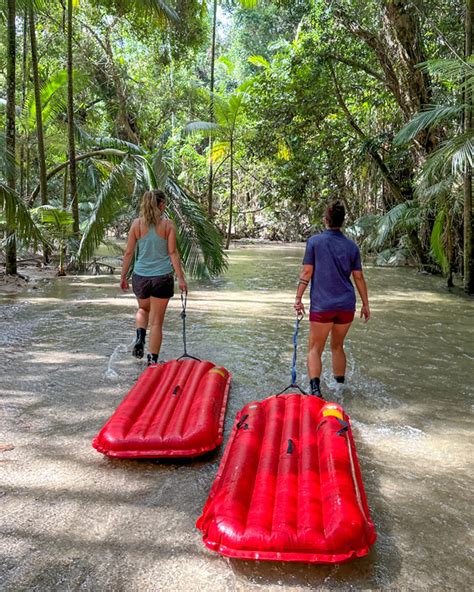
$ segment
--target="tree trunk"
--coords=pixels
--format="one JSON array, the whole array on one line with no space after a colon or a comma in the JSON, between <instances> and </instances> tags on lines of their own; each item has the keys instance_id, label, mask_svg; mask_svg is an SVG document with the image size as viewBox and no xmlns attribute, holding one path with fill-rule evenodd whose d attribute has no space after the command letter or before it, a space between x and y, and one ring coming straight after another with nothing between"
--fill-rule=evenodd
<instances>
[{"instance_id":1,"label":"tree trunk","mask_svg":"<svg viewBox=\"0 0 474 592\"><path fill-rule=\"evenodd\" d=\"M6 140L7 162L6 179L8 187L15 191L16 188L15 149L15 89L16 45L16 26L15 22L16 12L16 0L8 0L7 5L7 74L6 78L7 92L6 119ZM6 273L12 275L17 274L17 265L16 242L14 226L15 221L7 219L7 228L6 232L7 236L6 255Z\"/></svg>"},{"instance_id":2,"label":"tree trunk","mask_svg":"<svg viewBox=\"0 0 474 592\"><path fill-rule=\"evenodd\" d=\"M226 245L226 249L229 249L230 245L231 233L232 228L233 210L233 167L234 163L233 144L233 138L231 138L230 145L230 185L229 208L229 220L227 236Z\"/></svg>"},{"instance_id":3,"label":"tree trunk","mask_svg":"<svg viewBox=\"0 0 474 592\"><path fill-rule=\"evenodd\" d=\"M68 156L70 172L70 196L73 219L73 231L78 237L79 233L79 214L77 190L77 174L76 161L75 140L74 117L73 75L72 35L73 35L72 15L73 11L73 0L68 0L67 5L67 75L68 79L67 92L68 141Z\"/></svg>"},{"instance_id":4,"label":"tree trunk","mask_svg":"<svg viewBox=\"0 0 474 592\"><path fill-rule=\"evenodd\" d=\"M37 137L38 147L39 175L41 201L42 205L48 205L47 186L47 178L46 161L42 112L40 84L38 66L38 60L36 34L34 13L32 8L29 8L29 15L30 38L31 48L31 60L33 76L35 101ZM48 246L44 243L43 248L43 259L45 264L49 263L50 254Z\"/></svg>"},{"instance_id":5,"label":"tree trunk","mask_svg":"<svg viewBox=\"0 0 474 592\"><path fill-rule=\"evenodd\" d=\"M377 167L388 186L393 200L389 203L383 203L384 207L387 211L396 204L401 203L407 199L411 199L411 195L406 195L398 183L389 170L375 147L369 145L368 153ZM369 139L356 122L352 114L349 110L345 102L337 79L336 74L331 62L327 62L329 67L334 84L336 93L336 97L341 108L346 116L348 122L360 138L365 142Z\"/></svg>"},{"instance_id":6,"label":"tree trunk","mask_svg":"<svg viewBox=\"0 0 474 592\"><path fill-rule=\"evenodd\" d=\"M214 0L213 9L213 22L212 35L211 58L210 101L210 121L214 123L214 97L215 71L216 32L217 24L217 0ZM212 156L213 139L210 135L209 142L209 171L208 194L208 210L209 216L213 217L213 188L214 182Z\"/></svg>"},{"instance_id":7,"label":"tree trunk","mask_svg":"<svg viewBox=\"0 0 474 592\"><path fill-rule=\"evenodd\" d=\"M474 294L474 257L472 223L472 168L467 164L466 171L464 175L464 227L463 238L464 260L464 290L469 294ZM465 57L469 58L472 54L473 31L474 5L474 0L466 0L465 31ZM464 127L465 131L472 130L473 118L472 112L473 104L472 90L469 84L465 84L465 108Z\"/></svg>"},{"instance_id":8,"label":"tree trunk","mask_svg":"<svg viewBox=\"0 0 474 592\"><path fill-rule=\"evenodd\" d=\"M383 18L384 26L382 30L388 46L395 57L396 69L410 114L410 118L432 102L432 93L430 76L426 70L420 68L418 65L426 61L421 30L416 13L406 0L385 0L383 8ZM423 158L437 147L438 140L435 134L427 130L422 130L418 135L417 140Z\"/></svg>"},{"instance_id":9,"label":"tree trunk","mask_svg":"<svg viewBox=\"0 0 474 592\"><path fill-rule=\"evenodd\" d=\"M105 32L103 47L106 53L111 76L114 86L118 104L117 129L117 137L138 145L140 143L135 123L135 119L130 112L127 105L127 98L122 79L115 63L110 37L110 28Z\"/></svg>"},{"instance_id":10,"label":"tree trunk","mask_svg":"<svg viewBox=\"0 0 474 592\"><path fill-rule=\"evenodd\" d=\"M21 109L23 114L26 102L27 80L27 62L28 40L28 9L25 8L23 16L23 31L22 35L23 39L22 48L22 64L21 77L22 81L21 96ZM22 199L26 198L27 193L25 189L26 184L25 181L25 143L27 146L29 139L29 134L26 130L25 136L21 139L19 159L20 178L19 183L19 194Z\"/></svg>"}]
</instances>

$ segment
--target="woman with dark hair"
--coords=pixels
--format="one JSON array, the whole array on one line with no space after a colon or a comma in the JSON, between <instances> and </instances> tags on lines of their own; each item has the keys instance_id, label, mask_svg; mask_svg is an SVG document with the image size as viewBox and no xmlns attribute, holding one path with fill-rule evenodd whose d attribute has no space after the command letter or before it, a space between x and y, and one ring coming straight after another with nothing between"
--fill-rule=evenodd
<instances>
[{"instance_id":1,"label":"woman with dark hair","mask_svg":"<svg viewBox=\"0 0 474 592\"><path fill-rule=\"evenodd\" d=\"M148 363L156 363L161 346L163 321L169 300L174 294L174 284L173 269L176 274L180 291L187 291L187 286L176 245L176 231L174 223L163 217L166 205L166 195L160 190L145 191L141 201L140 217L134 220L129 231L127 246L123 260L121 278L121 288L128 291L129 285L127 275L134 253L136 254L132 280L132 287L138 302L138 310L136 314L136 339L132 352L135 357L142 358L144 353L146 331L149 323L150 329Z\"/></svg>"},{"instance_id":2,"label":"woman with dark hair","mask_svg":"<svg viewBox=\"0 0 474 592\"><path fill-rule=\"evenodd\" d=\"M297 313L304 313L302 297L307 286L311 281L310 296L310 327L308 361L308 370L312 394L321 397L320 378L322 368L321 357L329 334L331 334L332 367L335 380L339 383L345 382L346 358L344 350L344 340L349 330L354 317L356 301L354 288L350 278L353 277L362 302L360 315L367 322L370 317L367 286L363 275L359 247L344 235L341 230L345 216L344 206L337 201L327 207L324 215L325 231L310 238L307 243L302 272L299 279L294 307Z\"/></svg>"}]
</instances>

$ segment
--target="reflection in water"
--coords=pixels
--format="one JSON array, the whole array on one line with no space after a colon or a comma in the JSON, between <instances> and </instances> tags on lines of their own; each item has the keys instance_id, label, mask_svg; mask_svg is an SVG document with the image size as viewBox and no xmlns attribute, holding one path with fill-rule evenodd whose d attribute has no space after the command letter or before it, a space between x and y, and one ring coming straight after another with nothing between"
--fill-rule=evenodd
<instances>
[{"instance_id":1,"label":"reflection in water","mask_svg":"<svg viewBox=\"0 0 474 592\"><path fill-rule=\"evenodd\" d=\"M368 497L379 538L369 557L339 567L232 561L213 555L204 548L193 525L209 492L223 450L191 462L112 461L97 454L89 443L144 367L130 356L135 302L132 294L122 294L109 276L60 278L49 286L1 301L0 340L4 354L0 360L2 425L5 439L17 447L4 457L2 485L6 548L1 576L9 588L63 589L66 585L73 589L266 590L466 590L472 574L472 559L469 554L469 518L471 514L473 304L467 297L447 293L440 278L419 274L412 269L366 269L373 315L368 326L357 318L347 340L348 382L343 389L333 381L328 351L324 356L323 386L328 397L343 403L351 417ZM254 246L231 251L229 272L222 278L191 283L187 319L189 352L229 367L234 376L226 422L226 436L236 412L247 402L278 392L290 382L293 318L292 302L304 248ZM169 360L182 354L180 303L175 297L166 320L162 357ZM308 322L302 322L298 355L298 382L308 388L305 358Z\"/></svg>"}]
</instances>

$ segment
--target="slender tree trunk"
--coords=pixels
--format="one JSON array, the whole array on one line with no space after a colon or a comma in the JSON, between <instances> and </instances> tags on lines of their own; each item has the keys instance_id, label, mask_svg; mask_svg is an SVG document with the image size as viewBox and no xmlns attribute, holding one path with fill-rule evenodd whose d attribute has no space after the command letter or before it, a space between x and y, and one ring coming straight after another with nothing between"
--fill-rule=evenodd
<instances>
[{"instance_id":1,"label":"slender tree trunk","mask_svg":"<svg viewBox=\"0 0 474 592\"><path fill-rule=\"evenodd\" d=\"M8 187L15 191L16 188L15 147L15 89L16 45L16 28L15 24L16 10L16 0L8 0L7 5L7 81L6 131L7 168L6 173L6 179ZM14 221L7 218L7 222L6 269L6 273L12 275L17 274L17 265L16 242L14 226Z\"/></svg>"},{"instance_id":2,"label":"slender tree trunk","mask_svg":"<svg viewBox=\"0 0 474 592\"><path fill-rule=\"evenodd\" d=\"M68 0L67 5L67 75L68 79L67 92L68 135L68 154L70 173L70 196L73 219L73 231L78 237L79 233L79 214L77 190L77 174L76 159L75 140L74 117L73 75L72 37L73 33L72 17L73 11L73 0Z\"/></svg>"},{"instance_id":3,"label":"slender tree trunk","mask_svg":"<svg viewBox=\"0 0 474 592\"><path fill-rule=\"evenodd\" d=\"M35 102L38 153L40 190L42 205L48 205L47 184L47 175L42 112L41 96L38 63L38 59L34 11L30 7L29 12L30 42L31 44L31 62L33 75ZM44 243L43 248L43 259L45 264L49 263L50 255L48 246Z\"/></svg>"},{"instance_id":4,"label":"slender tree trunk","mask_svg":"<svg viewBox=\"0 0 474 592\"><path fill-rule=\"evenodd\" d=\"M64 209L67 209L68 201L68 172L68 167L66 166L64 170L63 181L63 201L62 205Z\"/></svg>"},{"instance_id":5,"label":"slender tree trunk","mask_svg":"<svg viewBox=\"0 0 474 592\"><path fill-rule=\"evenodd\" d=\"M226 245L226 249L229 249L230 245L231 233L232 229L233 209L233 181L234 173L233 175L234 161L234 155L233 138L231 138L230 143L230 185L229 208L229 219L227 236Z\"/></svg>"},{"instance_id":6,"label":"slender tree trunk","mask_svg":"<svg viewBox=\"0 0 474 592\"><path fill-rule=\"evenodd\" d=\"M22 51L22 66L21 75L22 79L21 98L21 110L24 111L26 100L27 78L27 62L28 40L28 11L25 7L23 18L23 31L22 38L23 36ZM25 143L27 146L29 139L29 135L27 130L25 136L21 139L19 159L20 180L19 181L19 193L21 198L25 200L27 193L25 190Z\"/></svg>"},{"instance_id":7,"label":"slender tree trunk","mask_svg":"<svg viewBox=\"0 0 474 592\"><path fill-rule=\"evenodd\" d=\"M215 74L215 64L216 42L217 16L217 0L214 0L213 9L212 45L211 48L211 61L210 100L210 121L214 123L214 96ZM209 152L210 156L209 161L209 171L208 194L208 210L209 216L213 217L213 188L214 184L213 165L212 159L213 139L210 135L209 142Z\"/></svg>"},{"instance_id":8,"label":"slender tree trunk","mask_svg":"<svg viewBox=\"0 0 474 592\"><path fill-rule=\"evenodd\" d=\"M473 242L472 219L472 169L468 164L464 177L464 229L463 236L464 258L464 290L470 294L474 294L474 255ZM466 0L465 31L465 57L468 58L472 55L473 35L474 0ZM464 121L464 125L465 131L472 130L473 124L473 114L472 116L473 102L472 89L467 83L465 86L465 101L466 107Z\"/></svg>"}]
</instances>

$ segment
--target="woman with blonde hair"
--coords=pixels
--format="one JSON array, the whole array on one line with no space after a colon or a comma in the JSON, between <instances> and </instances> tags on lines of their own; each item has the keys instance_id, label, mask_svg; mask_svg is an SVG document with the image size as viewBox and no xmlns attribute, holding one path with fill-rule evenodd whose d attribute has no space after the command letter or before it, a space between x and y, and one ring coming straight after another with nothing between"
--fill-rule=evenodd
<instances>
[{"instance_id":1,"label":"woman with blonde hair","mask_svg":"<svg viewBox=\"0 0 474 592\"><path fill-rule=\"evenodd\" d=\"M177 277L179 289L183 292L187 292L187 285L176 244L176 230L173 222L165 218L166 196L162 190L145 191L141 201L140 217L134 220L129 231L127 246L123 260L120 285L123 290L128 290L127 274L134 254L136 255L132 279L132 287L138 302L138 310L136 314L136 339L132 352L135 357L142 358L144 353L146 332L149 323L150 330L148 364L157 363L162 341L162 327L169 300L174 294L174 284L173 269Z\"/></svg>"}]
</instances>

